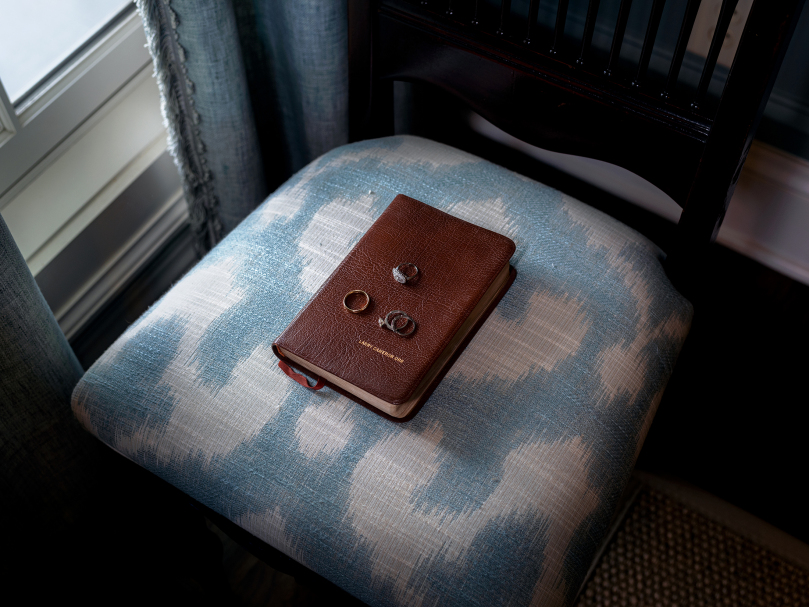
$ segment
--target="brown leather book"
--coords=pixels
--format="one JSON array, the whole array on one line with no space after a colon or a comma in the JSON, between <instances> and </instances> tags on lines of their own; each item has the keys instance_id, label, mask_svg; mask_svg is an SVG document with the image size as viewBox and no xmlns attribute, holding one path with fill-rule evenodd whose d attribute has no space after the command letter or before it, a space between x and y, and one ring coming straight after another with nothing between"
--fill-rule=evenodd
<instances>
[{"instance_id":1,"label":"brown leather book","mask_svg":"<svg viewBox=\"0 0 809 607\"><path fill-rule=\"evenodd\" d=\"M396 419L410 417L421 406L478 327L508 289L516 273L508 264L516 248L513 240L450 215L414 199L400 194L396 197L282 334L273 342L273 350L284 364L309 372L333 388Z\"/></svg>"}]
</instances>

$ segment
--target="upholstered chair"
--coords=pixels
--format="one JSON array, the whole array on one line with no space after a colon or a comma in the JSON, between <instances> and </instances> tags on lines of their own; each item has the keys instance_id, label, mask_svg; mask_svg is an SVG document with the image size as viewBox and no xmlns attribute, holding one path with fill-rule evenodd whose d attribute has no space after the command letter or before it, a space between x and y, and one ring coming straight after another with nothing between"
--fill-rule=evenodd
<instances>
[{"instance_id":1,"label":"upholstered chair","mask_svg":"<svg viewBox=\"0 0 809 607\"><path fill-rule=\"evenodd\" d=\"M515 604L564 604L575 596L627 479L691 321L692 306L672 287L661 266L662 252L644 237L577 200L463 152L417 137L395 137L338 147L301 170L247 218L132 327L87 371L73 394L73 410L83 425L102 441L259 538L370 604L491 604L506 599ZM404 193L515 240L516 282L419 413L409 422L394 424L331 390L309 392L282 373L270 345L397 193Z\"/></svg>"}]
</instances>

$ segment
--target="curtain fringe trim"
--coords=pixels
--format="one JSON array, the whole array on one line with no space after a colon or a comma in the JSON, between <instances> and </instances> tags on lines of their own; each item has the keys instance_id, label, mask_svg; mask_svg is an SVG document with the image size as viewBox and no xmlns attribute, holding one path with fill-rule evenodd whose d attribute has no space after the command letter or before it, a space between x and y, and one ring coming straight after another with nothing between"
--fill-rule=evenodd
<instances>
[{"instance_id":1,"label":"curtain fringe trim","mask_svg":"<svg viewBox=\"0 0 809 607\"><path fill-rule=\"evenodd\" d=\"M186 52L180 43L177 29L179 22L176 14L170 6L170 0L135 0L143 21L148 44L154 63L154 73L161 95L161 106L164 122L168 132L168 147L182 177L184 193L189 209L190 222L195 238L195 250L201 257L222 239L224 231L219 215L219 203L214 190L214 176L207 166L206 151L199 128L200 116L195 107L193 96L195 86L187 76Z\"/></svg>"}]
</instances>

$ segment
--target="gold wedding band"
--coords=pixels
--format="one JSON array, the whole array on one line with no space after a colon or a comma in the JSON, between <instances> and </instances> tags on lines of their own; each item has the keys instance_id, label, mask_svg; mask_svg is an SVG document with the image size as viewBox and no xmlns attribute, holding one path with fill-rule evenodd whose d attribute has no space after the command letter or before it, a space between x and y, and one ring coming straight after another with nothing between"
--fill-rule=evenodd
<instances>
[{"instance_id":1,"label":"gold wedding band","mask_svg":"<svg viewBox=\"0 0 809 607\"><path fill-rule=\"evenodd\" d=\"M370 298L367 293L361 290L353 290L346 294L343 300L343 305L345 309L352 313L359 313L365 310L368 306L370 302ZM357 299L351 296L363 296L365 299L364 304L359 307L351 307L349 299Z\"/></svg>"}]
</instances>

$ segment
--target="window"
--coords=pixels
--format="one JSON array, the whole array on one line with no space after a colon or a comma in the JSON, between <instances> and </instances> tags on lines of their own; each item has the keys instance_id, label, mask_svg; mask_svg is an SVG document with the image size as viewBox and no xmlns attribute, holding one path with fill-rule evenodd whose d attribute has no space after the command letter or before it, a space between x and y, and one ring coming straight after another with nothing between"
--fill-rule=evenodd
<instances>
[{"instance_id":1,"label":"window","mask_svg":"<svg viewBox=\"0 0 809 607\"><path fill-rule=\"evenodd\" d=\"M71 337L149 256L176 233L187 217L179 180L168 155L157 87L141 19L131 0L0 0L3 28L0 44L0 212L67 336Z\"/></svg>"},{"instance_id":2,"label":"window","mask_svg":"<svg viewBox=\"0 0 809 607\"><path fill-rule=\"evenodd\" d=\"M5 23L12 26L4 28L3 36L0 40L0 75L11 103L16 104L61 67L68 62L72 56L123 12L131 11L131 0L61 0L57 2L50 0L26 0L26 2L6 1L0 2Z\"/></svg>"},{"instance_id":3,"label":"window","mask_svg":"<svg viewBox=\"0 0 809 607\"><path fill-rule=\"evenodd\" d=\"M94 0L88 4L107 4L119 10L113 11L113 18L106 20L94 31L88 32L86 26L73 28L72 34L54 35L44 27L42 37L26 36L32 19L23 12L35 6L39 14L55 13L55 21L47 21L58 30L62 22L69 21L63 12L76 2L38 0L21 3L3 0L2 7L5 28L0 49L0 81L3 85L0 93L0 207L45 169L41 161L68 137L150 62L140 21L132 3L119 0ZM42 39L60 38L60 44L47 48L48 52L34 52L32 48L42 48ZM106 18L110 15L98 10L97 18ZM15 31L27 33L21 36L10 34ZM72 28L60 27L65 32Z\"/></svg>"}]
</instances>

